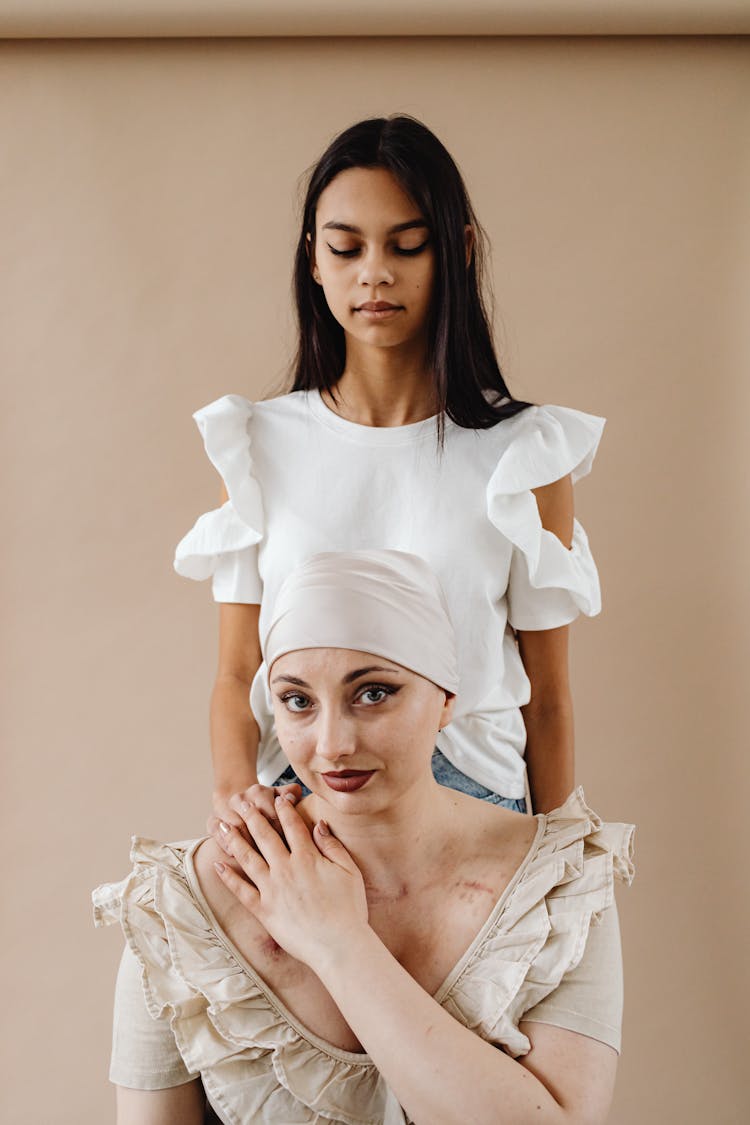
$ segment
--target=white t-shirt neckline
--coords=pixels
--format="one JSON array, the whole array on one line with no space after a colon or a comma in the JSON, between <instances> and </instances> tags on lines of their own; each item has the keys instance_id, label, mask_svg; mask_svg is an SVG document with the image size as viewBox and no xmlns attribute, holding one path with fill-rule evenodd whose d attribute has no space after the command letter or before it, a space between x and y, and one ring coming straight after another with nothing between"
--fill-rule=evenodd
<instances>
[{"instance_id":1,"label":"white t-shirt neckline","mask_svg":"<svg viewBox=\"0 0 750 1125\"><path fill-rule=\"evenodd\" d=\"M357 443L379 446L408 444L428 438L435 440L437 415L412 423L397 426L385 427L367 425L353 422L337 414L326 405L318 388L307 392L309 406L314 416L329 428ZM450 419L446 418L446 427L451 425Z\"/></svg>"}]
</instances>

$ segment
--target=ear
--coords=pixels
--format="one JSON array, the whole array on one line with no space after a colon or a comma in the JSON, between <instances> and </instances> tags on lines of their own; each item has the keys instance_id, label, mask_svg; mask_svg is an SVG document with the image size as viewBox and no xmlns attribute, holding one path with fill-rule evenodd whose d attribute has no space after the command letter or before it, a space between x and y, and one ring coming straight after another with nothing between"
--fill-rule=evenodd
<instances>
[{"instance_id":1,"label":"ear","mask_svg":"<svg viewBox=\"0 0 750 1125\"><path fill-rule=\"evenodd\" d=\"M312 235L309 231L306 235L305 249L310 263L310 270L314 281L318 284L322 284L315 258L315 250L312 239Z\"/></svg>"},{"instance_id":2,"label":"ear","mask_svg":"<svg viewBox=\"0 0 750 1125\"><path fill-rule=\"evenodd\" d=\"M470 224L466 224L465 229L466 268L468 268L471 263L474 251L475 243L475 236L474 231Z\"/></svg>"},{"instance_id":3,"label":"ear","mask_svg":"<svg viewBox=\"0 0 750 1125\"><path fill-rule=\"evenodd\" d=\"M445 702L441 711L438 730L442 730L452 720L455 707L456 695L445 690Z\"/></svg>"}]
</instances>

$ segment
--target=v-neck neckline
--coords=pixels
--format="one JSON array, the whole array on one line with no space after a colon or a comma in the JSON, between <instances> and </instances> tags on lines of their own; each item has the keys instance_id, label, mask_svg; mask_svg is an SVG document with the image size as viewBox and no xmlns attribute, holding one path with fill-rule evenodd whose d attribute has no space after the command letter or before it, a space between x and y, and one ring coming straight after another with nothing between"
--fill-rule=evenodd
<instances>
[{"instance_id":1,"label":"v-neck neckline","mask_svg":"<svg viewBox=\"0 0 750 1125\"><path fill-rule=\"evenodd\" d=\"M304 1024L293 1014L242 953L222 927L203 893L195 870L194 857L198 849L209 837L204 837L194 842L185 853L183 862L186 877L191 893L206 917L214 934L230 955L264 995L270 1004L291 1028L302 1038L322 1052L350 1065L373 1066L373 1061L367 1052L346 1051L323 1039ZM531 844L513 875L503 890L486 920L432 997L437 1003L442 1004L489 931L496 925L506 908L509 900L536 854L547 823L547 814L536 814L537 828Z\"/></svg>"}]
</instances>

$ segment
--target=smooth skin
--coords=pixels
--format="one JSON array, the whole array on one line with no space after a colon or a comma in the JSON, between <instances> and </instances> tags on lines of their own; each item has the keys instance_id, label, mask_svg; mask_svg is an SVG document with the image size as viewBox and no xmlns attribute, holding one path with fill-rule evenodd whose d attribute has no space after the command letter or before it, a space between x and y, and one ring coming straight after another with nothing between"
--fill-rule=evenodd
<instances>
[{"instance_id":1,"label":"smooth skin","mask_svg":"<svg viewBox=\"0 0 750 1125\"><path fill-rule=\"evenodd\" d=\"M435 411L431 380L426 364L426 327L433 287L434 255L422 215L388 170L355 168L339 173L321 195L317 209L315 237L309 241L310 268L346 338L346 366L333 398L325 396L328 407L357 424L391 427L432 417ZM258 627L259 606L223 604L220 609L219 667L211 701L211 737L214 772L213 812L239 828L244 826L230 798L238 793L273 819L275 790L257 784L258 729L248 708L249 687L261 661ZM568 628L518 633L520 652L531 686L531 703L523 710L527 733L527 761L533 810L546 812L562 804L574 786L573 718L568 669ZM570 548L573 531L573 489L569 476L535 491L543 526ZM368 319L361 310L369 301L394 304L398 311L384 319ZM472 254L473 231L466 228L467 262Z\"/></svg>"},{"instance_id":2,"label":"smooth skin","mask_svg":"<svg viewBox=\"0 0 750 1125\"><path fill-rule=\"evenodd\" d=\"M517 1061L488 1044L451 1017L431 998L479 931L537 837L538 821L437 785L430 767L436 732L450 720L454 698L421 677L378 656L335 648L288 653L273 664L271 682L278 737L296 773L313 792L295 808L294 801L276 798L275 815L280 833L255 806L237 797L232 801L247 835L224 823L196 850L196 874L218 924L285 1006L318 1037L342 1049L367 1052L417 1125L525 1125L598 1125L605 1121L613 1091L617 1059L615 1050L583 1035L535 1022L520 1025L531 1042L531 1052ZM364 788L347 794L329 789L324 774L340 770L374 771ZM177 1120L166 1111L148 1120L155 1125ZM121 1117L119 1125L131 1125L137 1118Z\"/></svg>"}]
</instances>

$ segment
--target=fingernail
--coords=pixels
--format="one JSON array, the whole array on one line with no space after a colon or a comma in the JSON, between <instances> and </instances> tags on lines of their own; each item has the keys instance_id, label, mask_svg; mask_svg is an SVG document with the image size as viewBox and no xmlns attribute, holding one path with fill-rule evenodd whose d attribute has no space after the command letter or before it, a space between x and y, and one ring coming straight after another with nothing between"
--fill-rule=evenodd
<instances>
[{"instance_id":1,"label":"fingernail","mask_svg":"<svg viewBox=\"0 0 750 1125\"><path fill-rule=\"evenodd\" d=\"M318 827L320 834L324 836L328 836L331 834L328 823L324 820L321 819L318 823Z\"/></svg>"},{"instance_id":2,"label":"fingernail","mask_svg":"<svg viewBox=\"0 0 750 1125\"><path fill-rule=\"evenodd\" d=\"M220 862L214 862L214 866L217 873L221 875L225 869L225 865Z\"/></svg>"},{"instance_id":3,"label":"fingernail","mask_svg":"<svg viewBox=\"0 0 750 1125\"><path fill-rule=\"evenodd\" d=\"M228 835L229 833L229 827L226 823L219 819L219 829L223 834Z\"/></svg>"}]
</instances>

